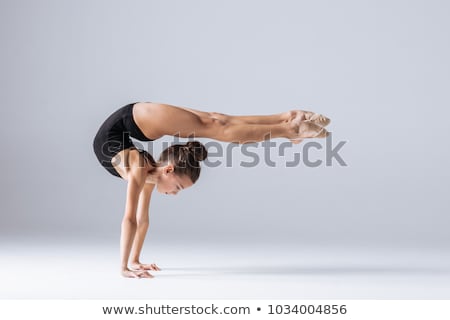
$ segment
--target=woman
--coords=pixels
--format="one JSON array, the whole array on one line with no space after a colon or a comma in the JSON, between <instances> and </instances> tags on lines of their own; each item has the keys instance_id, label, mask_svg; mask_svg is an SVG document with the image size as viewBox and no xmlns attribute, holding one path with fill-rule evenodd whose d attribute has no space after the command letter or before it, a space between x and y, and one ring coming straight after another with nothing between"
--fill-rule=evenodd
<instances>
[{"instance_id":1,"label":"woman","mask_svg":"<svg viewBox=\"0 0 450 320\"><path fill-rule=\"evenodd\" d=\"M173 195L193 185L200 175L199 162L207 158L207 150L199 141L190 141L185 144L172 145L162 152L157 163L147 151L137 149L133 144L130 137L143 141L153 141L167 134L186 138L194 136L214 139L225 142L244 143L256 142L279 137L290 139L292 143L299 143L305 138L325 137L329 134L324 127L331 121L322 115L307 111L296 110L270 115L248 116L235 116L212 112L206 112L166 104L147 102L136 102L125 105L109 116L98 130L93 143L95 155L108 172L128 181L125 211L121 228L121 273L124 277L145 278L153 277L147 270L161 270L154 264L142 264L139 258L149 223L148 210L152 192L155 186L160 193Z\"/></svg>"}]
</instances>

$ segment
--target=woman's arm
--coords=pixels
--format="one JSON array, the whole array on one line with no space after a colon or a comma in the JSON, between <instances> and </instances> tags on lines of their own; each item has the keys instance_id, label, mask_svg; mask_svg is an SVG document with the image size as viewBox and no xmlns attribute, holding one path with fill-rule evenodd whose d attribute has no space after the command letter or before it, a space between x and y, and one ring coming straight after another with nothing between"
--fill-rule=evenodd
<instances>
[{"instance_id":1,"label":"woman's arm","mask_svg":"<svg viewBox=\"0 0 450 320\"><path fill-rule=\"evenodd\" d=\"M145 264L140 262L140 256L143 245L147 232L149 225L149 209L151 198L151 196L155 186L155 184L145 183L145 184L139 196L139 199L137 211L137 229L132 248L129 263L130 268L134 270L154 270L156 271L161 270L154 264Z\"/></svg>"},{"instance_id":2,"label":"woman's arm","mask_svg":"<svg viewBox=\"0 0 450 320\"><path fill-rule=\"evenodd\" d=\"M139 277L145 274L143 272L131 271L128 267L128 262L131 249L135 235L137 226L136 212L137 210L139 195L145 183L146 169L136 165L131 165L128 174L128 181L126 201L125 212L122 222L121 229L121 238L120 242L121 256L121 272L124 277Z\"/></svg>"}]
</instances>

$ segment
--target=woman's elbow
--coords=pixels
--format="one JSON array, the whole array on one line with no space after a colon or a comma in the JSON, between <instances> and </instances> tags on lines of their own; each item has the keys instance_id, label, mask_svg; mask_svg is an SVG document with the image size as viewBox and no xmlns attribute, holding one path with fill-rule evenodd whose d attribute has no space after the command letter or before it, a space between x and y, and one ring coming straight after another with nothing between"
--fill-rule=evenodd
<instances>
[{"instance_id":1,"label":"woman's elbow","mask_svg":"<svg viewBox=\"0 0 450 320\"><path fill-rule=\"evenodd\" d=\"M137 221L135 217L134 218L132 217L124 216L124 218L122 220L122 226L135 226L137 225Z\"/></svg>"}]
</instances>

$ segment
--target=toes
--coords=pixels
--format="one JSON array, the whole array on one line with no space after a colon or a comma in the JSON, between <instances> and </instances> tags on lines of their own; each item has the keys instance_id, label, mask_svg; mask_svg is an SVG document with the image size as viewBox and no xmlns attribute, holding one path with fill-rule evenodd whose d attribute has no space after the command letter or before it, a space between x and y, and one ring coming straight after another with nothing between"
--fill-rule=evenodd
<instances>
[{"instance_id":1,"label":"toes","mask_svg":"<svg viewBox=\"0 0 450 320\"><path fill-rule=\"evenodd\" d=\"M321 120L322 126L326 126L330 124L331 121L332 120L322 115L321 116Z\"/></svg>"},{"instance_id":2,"label":"toes","mask_svg":"<svg viewBox=\"0 0 450 320\"><path fill-rule=\"evenodd\" d=\"M331 120L323 115L321 114L315 113L308 119L322 126L327 126L330 122Z\"/></svg>"}]
</instances>

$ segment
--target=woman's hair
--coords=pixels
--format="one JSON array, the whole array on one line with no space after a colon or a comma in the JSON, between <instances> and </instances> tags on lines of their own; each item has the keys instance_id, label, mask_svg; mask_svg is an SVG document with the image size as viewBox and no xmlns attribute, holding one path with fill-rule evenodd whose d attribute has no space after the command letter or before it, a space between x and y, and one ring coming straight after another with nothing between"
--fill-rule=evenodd
<instances>
[{"instance_id":1,"label":"woman's hair","mask_svg":"<svg viewBox=\"0 0 450 320\"><path fill-rule=\"evenodd\" d=\"M199 162L205 160L207 157L207 151L204 145L198 141L189 141L185 144L175 144L165 149L161 154L159 158L159 163L164 163L171 162L174 166L174 172L178 175L187 175L191 179L192 183L195 183L199 177L200 173L200 166Z\"/></svg>"}]
</instances>

